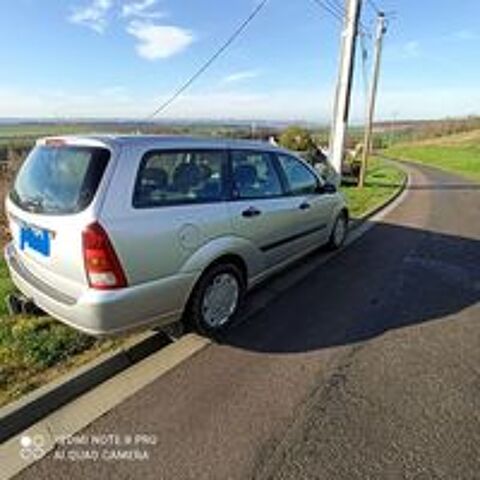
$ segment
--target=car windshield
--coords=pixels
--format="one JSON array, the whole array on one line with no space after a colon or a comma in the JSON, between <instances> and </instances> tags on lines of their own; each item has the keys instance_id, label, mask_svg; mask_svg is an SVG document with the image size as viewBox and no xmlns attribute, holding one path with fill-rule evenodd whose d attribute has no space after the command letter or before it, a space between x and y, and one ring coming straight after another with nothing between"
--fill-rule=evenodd
<instances>
[{"instance_id":1,"label":"car windshield","mask_svg":"<svg viewBox=\"0 0 480 480\"><path fill-rule=\"evenodd\" d=\"M110 156L109 150L103 148L68 146L55 147L51 146L39 146L34 148L22 166L18 174L11 193L11 200L22 209L37 213L56 215L77 213L85 209L92 201L104 172Z\"/></svg>"}]
</instances>

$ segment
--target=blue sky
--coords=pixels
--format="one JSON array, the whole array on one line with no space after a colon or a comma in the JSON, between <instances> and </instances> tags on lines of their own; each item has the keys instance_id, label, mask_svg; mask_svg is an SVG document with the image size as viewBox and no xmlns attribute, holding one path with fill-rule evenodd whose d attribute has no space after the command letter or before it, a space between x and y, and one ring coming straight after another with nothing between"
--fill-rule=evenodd
<instances>
[{"instance_id":1,"label":"blue sky","mask_svg":"<svg viewBox=\"0 0 480 480\"><path fill-rule=\"evenodd\" d=\"M57 0L2 0L0 22L0 117L125 117L144 118L202 64L254 8L257 0ZM242 36L187 93L162 114L162 118L260 119L329 121L336 76L340 29L339 23L310 0L271 0ZM385 11L396 10L396 20L391 22L386 41L378 107L378 118L436 118L480 113L480 2L476 0L375 0ZM364 86L361 60L358 54L352 116L354 121L361 120L364 110ZM365 4L362 23L372 30L374 11Z\"/></svg>"}]
</instances>

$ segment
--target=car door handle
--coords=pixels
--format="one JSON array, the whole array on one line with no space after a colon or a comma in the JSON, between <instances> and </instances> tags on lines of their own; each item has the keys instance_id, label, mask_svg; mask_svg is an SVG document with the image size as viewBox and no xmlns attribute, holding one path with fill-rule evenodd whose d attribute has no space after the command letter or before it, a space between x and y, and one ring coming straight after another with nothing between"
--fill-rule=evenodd
<instances>
[{"instance_id":1,"label":"car door handle","mask_svg":"<svg viewBox=\"0 0 480 480\"><path fill-rule=\"evenodd\" d=\"M255 217L261 215L261 211L254 207L249 207L249 208L243 211L242 214L243 217L250 218Z\"/></svg>"},{"instance_id":2,"label":"car door handle","mask_svg":"<svg viewBox=\"0 0 480 480\"><path fill-rule=\"evenodd\" d=\"M300 210L307 210L311 208L311 207L310 203L306 202L304 202L300 204L299 207Z\"/></svg>"}]
</instances>

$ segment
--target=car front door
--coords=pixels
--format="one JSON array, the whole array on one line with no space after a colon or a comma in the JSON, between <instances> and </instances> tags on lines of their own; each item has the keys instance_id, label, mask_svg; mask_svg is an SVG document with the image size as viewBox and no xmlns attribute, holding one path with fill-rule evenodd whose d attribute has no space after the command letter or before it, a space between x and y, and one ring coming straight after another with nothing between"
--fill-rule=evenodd
<instances>
[{"instance_id":1,"label":"car front door","mask_svg":"<svg viewBox=\"0 0 480 480\"><path fill-rule=\"evenodd\" d=\"M298 233L298 238L297 249L306 248L325 243L328 239L328 229L335 205L335 199L333 195L322 193L320 187L322 182L313 171L302 161L288 154L278 154L277 156L280 167L286 180L288 191L295 204L297 211L295 228Z\"/></svg>"},{"instance_id":2,"label":"car front door","mask_svg":"<svg viewBox=\"0 0 480 480\"><path fill-rule=\"evenodd\" d=\"M268 152L241 150L233 150L230 154L232 201L228 204L235 234L251 242L259 253L262 265L257 265L258 269L254 274L267 270L281 263L291 255L291 244L288 240L295 234L295 225L298 208L295 199L288 195L276 162L274 155Z\"/></svg>"}]
</instances>

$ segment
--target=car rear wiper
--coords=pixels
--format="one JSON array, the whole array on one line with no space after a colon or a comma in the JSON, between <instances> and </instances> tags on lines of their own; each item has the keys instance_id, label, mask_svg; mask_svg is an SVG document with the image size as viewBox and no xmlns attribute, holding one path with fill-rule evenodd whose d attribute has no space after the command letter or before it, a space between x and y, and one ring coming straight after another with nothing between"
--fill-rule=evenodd
<instances>
[{"instance_id":1,"label":"car rear wiper","mask_svg":"<svg viewBox=\"0 0 480 480\"><path fill-rule=\"evenodd\" d=\"M21 200L21 205L28 210L34 213L38 213L42 211L43 211L44 201L41 197L30 197L22 199Z\"/></svg>"}]
</instances>

